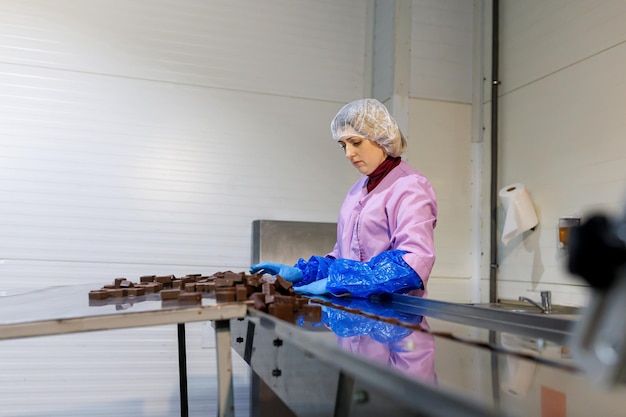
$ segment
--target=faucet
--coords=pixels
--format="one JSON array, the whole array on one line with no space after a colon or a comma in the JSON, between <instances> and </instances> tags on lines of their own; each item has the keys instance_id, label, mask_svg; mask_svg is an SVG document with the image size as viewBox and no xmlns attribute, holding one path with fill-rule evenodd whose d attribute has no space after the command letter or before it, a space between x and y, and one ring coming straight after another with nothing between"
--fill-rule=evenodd
<instances>
[{"instance_id":1,"label":"faucet","mask_svg":"<svg viewBox=\"0 0 626 417\"><path fill-rule=\"evenodd\" d=\"M533 300L529 298L522 296L519 297L519 301L526 301L538 308L544 313L550 313L552 310L551 291L541 291L541 304L540 304Z\"/></svg>"}]
</instances>

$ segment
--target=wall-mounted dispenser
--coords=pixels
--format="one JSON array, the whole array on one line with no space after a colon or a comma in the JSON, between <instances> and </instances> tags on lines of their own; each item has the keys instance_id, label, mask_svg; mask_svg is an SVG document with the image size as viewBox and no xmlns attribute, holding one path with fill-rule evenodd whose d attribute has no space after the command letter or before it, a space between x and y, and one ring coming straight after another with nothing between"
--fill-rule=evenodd
<instances>
[{"instance_id":1,"label":"wall-mounted dispenser","mask_svg":"<svg viewBox=\"0 0 626 417\"><path fill-rule=\"evenodd\" d=\"M581 222L581 216L567 216L565 217L560 217L558 224L558 248L562 251L566 251L569 245L570 233L573 228L580 226Z\"/></svg>"},{"instance_id":2,"label":"wall-mounted dispenser","mask_svg":"<svg viewBox=\"0 0 626 417\"><path fill-rule=\"evenodd\" d=\"M511 240L529 230L534 230L538 223L538 219L534 205L526 188L522 183L516 183L503 187L499 192L499 196L502 203L505 215L501 241L506 246Z\"/></svg>"}]
</instances>

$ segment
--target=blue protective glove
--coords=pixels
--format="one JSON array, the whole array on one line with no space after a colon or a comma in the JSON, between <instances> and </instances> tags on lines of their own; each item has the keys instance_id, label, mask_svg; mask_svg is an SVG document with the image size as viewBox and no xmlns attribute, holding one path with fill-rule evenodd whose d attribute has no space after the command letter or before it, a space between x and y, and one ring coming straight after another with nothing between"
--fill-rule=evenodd
<instances>
[{"instance_id":1,"label":"blue protective glove","mask_svg":"<svg viewBox=\"0 0 626 417\"><path fill-rule=\"evenodd\" d=\"M321 295L326 294L330 291L327 290L328 278L324 278L305 285L299 286L294 286L293 288L296 293L315 295Z\"/></svg>"},{"instance_id":2,"label":"blue protective glove","mask_svg":"<svg viewBox=\"0 0 626 417\"><path fill-rule=\"evenodd\" d=\"M265 273L273 275L279 275L286 280L290 282L299 282L302 278L302 272L297 268L285 264L269 262L261 262L250 267L250 273Z\"/></svg>"}]
</instances>

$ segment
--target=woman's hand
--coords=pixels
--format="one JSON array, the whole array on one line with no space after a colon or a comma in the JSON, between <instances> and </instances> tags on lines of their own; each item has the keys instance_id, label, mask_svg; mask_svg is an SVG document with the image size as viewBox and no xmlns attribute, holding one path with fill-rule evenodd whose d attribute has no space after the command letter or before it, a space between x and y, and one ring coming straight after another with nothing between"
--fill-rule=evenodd
<instances>
[{"instance_id":1,"label":"woman's hand","mask_svg":"<svg viewBox=\"0 0 626 417\"><path fill-rule=\"evenodd\" d=\"M328 278L324 278L305 285L294 287L293 288L296 293L315 295L321 295L329 293L327 289Z\"/></svg>"},{"instance_id":2,"label":"woman's hand","mask_svg":"<svg viewBox=\"0 0 626 417\"><path fill-rule=\"evenodd\" d=\"M272 275L279 275L286 280L290 282L299 282L302 278L302 272L297 268L285 264L269 262L261 262L250 267L250 273L258 273L262 274L266 273Z\"/></svg>"}]
</instances>

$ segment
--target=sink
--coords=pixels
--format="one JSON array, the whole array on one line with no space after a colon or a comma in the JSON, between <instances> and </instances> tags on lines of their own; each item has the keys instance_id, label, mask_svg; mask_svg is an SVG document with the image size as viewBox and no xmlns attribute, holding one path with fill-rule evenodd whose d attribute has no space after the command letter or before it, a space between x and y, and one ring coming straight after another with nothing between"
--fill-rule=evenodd
<instances>
[{"instance_id":1,"label":"sink","mask_svg":"<svg viewBox=\"0 0 626 417\"><path fill-rule=\"evenodd\" d=\"M477 307L501 310L520 313L545 315L547 316L562 317L573 316L581 314L582 312L580 307L557 305L553 305L551 312L545 313L537 307L525 302L521 302L516 300L499 300L499 302L493 303L483 303L469 304Z\"/></svg>"}]
</instances>

